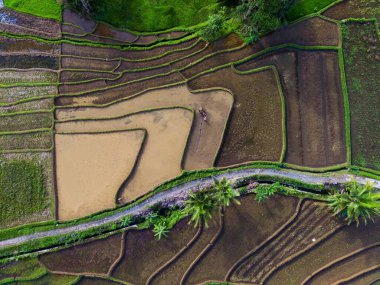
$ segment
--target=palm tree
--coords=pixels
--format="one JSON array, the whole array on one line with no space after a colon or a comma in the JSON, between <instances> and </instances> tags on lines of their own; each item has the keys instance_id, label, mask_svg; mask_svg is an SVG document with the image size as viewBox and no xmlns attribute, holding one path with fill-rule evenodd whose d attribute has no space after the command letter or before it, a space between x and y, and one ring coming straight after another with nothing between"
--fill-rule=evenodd
<instances>
[{"instance_id":1,"label":"palm tree","mask_svg":"<svg viewBox=\"0 0 380 285\"><path fill-rule=\"evenodd\" d=\"M259 185L256 189L256 195L255 199L260 203L263 202L280 190L281 190L282 185L278 182L268 185Z\"/></svg>"},{"instance_id":2,"label":"palm tree","mask_svg":"<svg viewBox=\"0 0 380 285\"><path fill-rule=\"evenodd\" d=\"M161 240L163 236L165 236L167 237L168 232L169 234L169 230L165 222L160 221L160 222L157 223L153 225L153 230L154 236L158 238L158 240Z\"/></svg>"},{"instance_id":3,"label":"palm tree","mask_svg":"<svg viewBox=\"0 0 380 285\"><path fill-rule=\"evenodd\" d=\"M186 202L186 206L185 209L186 213L190 215L191 219L189 223L194 222L196 227L203 218L206 228L208 225L207 221L211 219L214 211L219 205L216 200L212 193L205 191L192 192L194 193L189 194L189 198Z\"/></svg>"},{"instance_id":4,"label":"palm tree","mask_svg":"<svg viewBox=\"0 0 380 285\"><path fill-rule=\"evenodd\" d=\"M236 198L240 196L239 192L232 188L229 181L224 177L223 179L219 180L215 178L214 179L214 184L211 189L215 192L215 197L218 204L224 206L229 206L231 201L232 201L237 204L240 205L240 203Z\"/></svg>"},{"instance_id":5,"label":"palm tree","mask_svg":"<svg viewBox=\"0 0 380 285\"><path fill-rule=\"evenodd\" d=\"M354 220L358 226L360 222L360 219L363 219L365 224L367 224L367 220L372 218L373 215L380 215L380 192L377 191L376 192L374 186L367 182L364 186L360 184L355 181L351 182L353 183L348 184L344 190L340 192L336 192L329 195L328 199L329 205L333 211L335 215L340 214L344 215L348 224L351 224Z\"/></svg>"}]
</instances>

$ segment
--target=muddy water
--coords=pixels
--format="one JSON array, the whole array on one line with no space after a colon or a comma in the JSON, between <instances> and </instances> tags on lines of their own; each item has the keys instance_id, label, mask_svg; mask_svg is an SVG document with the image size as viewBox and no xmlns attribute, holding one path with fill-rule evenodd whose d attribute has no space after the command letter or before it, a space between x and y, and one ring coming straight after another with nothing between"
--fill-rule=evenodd
<instances>
[{"instance_id":1,"label":"muddy water","mask_svg":"<svg viewBox=\"0 0 380 285\"><path fill-rule=\"evenodd\" d=\"M116 195L119 188L131 172L136 160L144 139L144 131L140 131L109 133L107 134L59 134L55 136L56 148L56 165L58 192L58 219L65 220L79 218L104 209L112 208L116 206Z\"/></svg>"},{"instance_id":2,"label":"muddy water","mask_svg":"<svg viewBox=\"0 0 380 285\"><path fill-rule=\"evenodd\" d=\"M59 109L55 112L58 120L93 118L111 118L146 109L176 106L181 106L191 108L195 111L196 118L192 130L184 161L183 167L188 170L205 168L209 168L213 166L213 161L223 137L224 130L233 102L233 97L229 92L222 90L218 90L196 93L192 93L187 89L186 85L182 85L174 87L158 89L146 92L140 95L106 107L98 108L91 107ZM203 121L199 111L201 107L207 112L207 120Z\"/></svg>"},{"instance_id":3,"label":"muddy water","mask_svg":"<svg viewBox=\"0 0 380 285\"><path fill-rule=\"evenodd\" d=\"M143 128L147 130L147 135L141 155L137 165L127 184L123 186L121 202L128 202L147 193L159 184L180 174L182 157L186 146L193 119L193 113L188 110L180 108L168 109L154 110L132 115L128 115L117 119L109 119L58 123L56 127L57 133L68 132L94 132L127 129Z\"/></svg>"}]
</instances>

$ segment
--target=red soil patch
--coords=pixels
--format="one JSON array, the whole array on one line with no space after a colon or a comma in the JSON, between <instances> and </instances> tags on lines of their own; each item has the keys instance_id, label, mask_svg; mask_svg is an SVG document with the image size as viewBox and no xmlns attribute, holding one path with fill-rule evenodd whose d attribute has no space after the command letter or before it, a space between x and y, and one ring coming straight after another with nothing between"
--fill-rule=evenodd
<instances>
[{"instance_id":1,"label":"red soil patch","mask_svg":"<svg viewBox=\"0 0 380 285\"><path fill-rule=\"evenodd\" d=\"M222 87L231 91L235 99L235 103L231 115L229 124L226 130L225 138L223 144L216 161L216 166L221 167L257 160L274 161L278 161L280 157L282 148L282 125L281 100L274 74L272 70L267 70L255 73L242 75L237 73L232 68L225 68L189 81L189 88L194 90L207 88Z\"/></svg>"},{"instance_id":2,"label":"red soil patch","mask_svg":"<svg viewBox=\"0 0 380 285\"><path fill-rule=\"evenodd\" d=\"M346 161L346 153L343 96L340 83L340 73L337 54L333 52L314 51L310 52L290 50L287 50L255 59L238 66L239 70L248 70L268 65L275 65L279 73L286 102L287 144L286 162L301 165L319 167L343 163Z\"/></svg>"},{"instance_id":3,"label":"red soil patch","mask_svg":"<svg viewBox=\"0 0 380 285\"><path fill-rule=\"evenodd\" d=\"M111 265L116 261L120 254L122 241L121 238L121 234L117 234L110 237L90 242L75 246L55 252L44 254L39 256L39 260L51 271L73 273L91 273L106 274Z\"/></svg>"}]
</instances>

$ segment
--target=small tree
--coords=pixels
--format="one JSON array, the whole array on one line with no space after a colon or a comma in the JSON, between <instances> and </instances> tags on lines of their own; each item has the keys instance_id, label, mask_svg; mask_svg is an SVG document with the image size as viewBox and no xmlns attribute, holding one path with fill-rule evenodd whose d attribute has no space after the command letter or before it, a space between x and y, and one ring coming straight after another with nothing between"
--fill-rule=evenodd
<instances>
[{"instance_id":1,"label":"small tree","mask_svg":"<svg viewBox=\"0 0 380 285\"><path fill-rule=\"evenodd\" d=\"M120 222L121 222L121 226L124 227L125 227L129 226L132 222L132 217L129 215L127 216L123 218L122 218Z\"/></svg>"},{"instance_id":2,"label":"small tree","mask_svg":"<svg viewBox=\"0 0 380 285\"><path fill-rule=\"evenodd\" d=\"M189 194L189 198L186 202L185 212L191 216L190 222L194 222L196 227L202 219L205 223L206 227L208 227L208 220L210 220L215 210L219 205L216 200L214 195L208 191L200 191Z\"/></svg>"},{"instance_id":3,"label":"small tree","mask_svg":"<svg viewBox=\"0 0 380 285\"><path fill-rule=\"evenodd\" d=\"M226 20L227 22L226 11L224 7L217 12L217 13L210 15L208 19L207 24L200 32L200 36L209 42L212 42L216 40L221 37L225 33L226 27Z\"/></svg>"},{"instance_id":4,"label":"small tree","mask_svg":"<svg viewBox=\"0 0 380 285\"><path fill-rule=\"evenodd\" d=\"M340 214L344 216L348 224L351 224L354 220L357 226L359 225L361 218L367 225L367 220L372 218L373 215L380 215L380 192L377 191L376 192L374 186L367 182L364 186L360 184L355 181L351 183L347 184L345 188L341 191L336 191L328 196L328 200L329 206L333 211L335 215Z\"/></svg>"},{"instance_id":5,"label":"small tree","mask_svg":"<svg viewBox=\"0 0 380 285\"><path fill-rule=\"evenodd\" d=\"M232 188L230 182L225 178L218 180L214 178L214 184L212 188L212 189L215 193L215 197L218 204L224 206L229 206L231 201L232 201L237 204L241 204L240 203L236 198L240 196L239 192Z\"/></svg>"}]
</instances>

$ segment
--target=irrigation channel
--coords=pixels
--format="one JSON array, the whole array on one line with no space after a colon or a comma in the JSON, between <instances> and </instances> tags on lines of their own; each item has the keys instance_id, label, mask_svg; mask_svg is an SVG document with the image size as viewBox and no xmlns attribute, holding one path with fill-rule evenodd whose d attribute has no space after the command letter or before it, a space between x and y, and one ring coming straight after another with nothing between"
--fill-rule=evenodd
<instances>
[{"instance_id":1,"label":"irrigation channel","mask_svg":"<svg viewBox=\"0 0 380 285\"><path fill-rule=\"evenodd\" d=\"M253 169L246 169L233 171L184 183L150 197L138 204L125 210L95 221L87 222L78 225L31 234L0 241L0 249L9 246L16 246L25 243L43 238L64 235L99 227L110 223L119 221L123 218L129 215L133 216L142 214L149 210L149 208L159 202L164 203L170 201L184 201L190 192L211 186L214 178L219 179L225 178L231 181L236 181L242 179L253 177L256 175L266 175L280 179L291 179L300 181L304 183L317 185L334 184L341 184L346 183L354 179L361 184L365 184L368 180L375 187L380 189L380 181L377 180L340 172L332 173L317 174L287 169L276 169L257 168Z\"/></svg>"}]
</instances>

